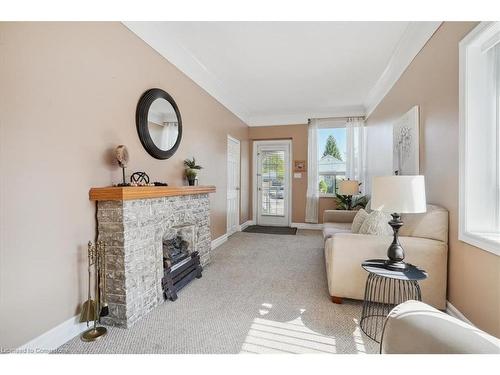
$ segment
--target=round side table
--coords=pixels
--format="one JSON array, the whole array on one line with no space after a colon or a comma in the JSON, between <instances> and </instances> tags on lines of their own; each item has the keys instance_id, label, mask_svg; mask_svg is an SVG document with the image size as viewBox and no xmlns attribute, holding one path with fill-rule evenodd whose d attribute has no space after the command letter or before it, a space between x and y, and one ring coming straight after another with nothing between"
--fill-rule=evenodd
<instances>
[{"instance_id":1,"label":"round side table","mask_svg":"<svg viewBox=\"0 0 500 375\"><path fill-rule=\"evenodd\" d=\"M385 319L389 313L395 306L408 300L416 300L421 301L421 292L418 281L427 278L427 273L413 265L407 264L407 268L400 270L393 270L386 267L385 260L379 259L373 259L362 262L362 268L366 270L369 274L366 283L360 327L365 334L376 342L380 342L383 326Z\"/></svg>"}]
</instances>

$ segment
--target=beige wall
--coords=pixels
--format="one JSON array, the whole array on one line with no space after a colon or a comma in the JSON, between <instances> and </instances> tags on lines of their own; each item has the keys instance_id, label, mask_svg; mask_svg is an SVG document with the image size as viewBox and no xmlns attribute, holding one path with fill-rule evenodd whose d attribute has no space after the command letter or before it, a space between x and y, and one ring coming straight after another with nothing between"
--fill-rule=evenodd
<instances>
[{"instance_id":1,"label":"beige wall","mask_svg":"<svg viewBox=\"0 0 500 375\"><path fill-rule=\"evenodd\" d=\"M293 160L305 160L307 164L308 132L308 128L307 124L301 124L297 125L289 125L249 127L249 137L251 141L260 140L287 139L292 139L292 167L293 165ZM306 195L307 189L307 172L302 174L302 178L298 179L292 178L292 222L299 223L305 223L305 217ZM319 222L322 222L323 211L326 209L331 209L335 206L333 198L320 198L319 207ZM253 173L251 173L250 182L250 188L253 184ZM250 144L250 160L252 160L252 144ZM252 208L251 201L250 203L250 211ZM252 194L250 189L250 195Z\"/></svg>"},{"instance_id":2,"label":"beige wall","mask_svg":"<svg viewBox=\"0 0 500 375\"><path fill-rule=\"evenodd\" d=\"M448 300L477 326L495 335L500 337L500 257L464 243L458 240L458 57L458 42L474 27L475 23L459 22L448 22L443 24L432 38L414 60L388 94L369 117L367 124L368 141L367 166L370 176L391 174L392 164L392 122L416 104L420 106L421 141L420 146L420 172L426 176L426 189L429 202L441 205L450 210Z\"/></svg>"},{"instance_id":3,"label":"beige wall","mask_svg":"<svg viewBox=\"0 0 500 375\"><path fill-rule=\"evenodd\" d=\"M104 186L119 182L121 171L109 163L108 153L118 144L128 145L131 160L128 173L143 169L156 181L166 181L171 185L182 185L183 159L194 156L204 168L200 175L200 183L216 185L218 193L211 195L211 231L214 238L226 233L226 135L230 134L242 141L242 183L241 222L248 220L248 159L248 127L218 102L138 38L120 23L0 23L0 122L1 233L0 240L0 348L15 348L75 315L79 305L86 297L86 243L95 237L94 204L87 199L90 186ZM169 160L156 160L149 156L140 143L135 126L135 111L137 102L143 91L157 86L171 94L178 104L183 119L183 139L176 154Z\"/></svg>"}]
</instances>

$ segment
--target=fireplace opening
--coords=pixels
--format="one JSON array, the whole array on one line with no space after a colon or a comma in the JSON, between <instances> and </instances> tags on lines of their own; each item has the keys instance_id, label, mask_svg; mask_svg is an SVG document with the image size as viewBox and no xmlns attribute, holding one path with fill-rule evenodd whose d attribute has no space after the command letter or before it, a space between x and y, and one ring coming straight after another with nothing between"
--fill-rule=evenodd
<instances>
[{"instance_id":1,"label":"fireplace opening","mask_svg":"<svg viewBox=\"0 0 500 375\"><path fill-rule=\"evenodd\" d=\"M184 224L169 228L162 237L163 254L164 274L162 285L165 298L174 301L177 299L177 292L195 278L201 278L202 274L202 269L199 255L195 248L196 239L195 226L191 224Z\"/></svg>"},{"instance_id":2,"label":"fireplace opening","mask_svg":"<svg viewBox=\"0 0 500 375\"><path fill-rule=\"evenodd\" d=\"M175 238L164 240L163 244L164 262L166 266L171 268L177 266L181 262L190 257L190 254L188 248L189 244L181 235L177 235Z\"/></svg>"}]
</instances>

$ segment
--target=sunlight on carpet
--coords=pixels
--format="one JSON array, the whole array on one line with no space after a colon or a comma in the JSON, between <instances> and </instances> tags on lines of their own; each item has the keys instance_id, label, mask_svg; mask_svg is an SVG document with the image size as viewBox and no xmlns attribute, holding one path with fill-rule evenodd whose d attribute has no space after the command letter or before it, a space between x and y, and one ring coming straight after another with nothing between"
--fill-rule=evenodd
<instances>
[{"instance_id":1,"label":"sunlight on carpet","mask_svg":"<svg viewBox=\"0 0 500 375\"><path fill-rule=\"evenodd\" d=\"M243 344L240 353L245 354L260 354L283 353L291 354L312 353L326 353L333 354L337 353L337 349L335 337L321 334L314 331L305 326L302 320L301 315L295 319L287 322L279 322L263 318L256 318L254 319ZM356 347L357 353L365 354L366 350L357 319L353 319L356 325L356 327L352 335ZM262 316L267 315L273 304L263 303L259 313ZM300 309L301 314L305 313L305 309Z\"/></svg>"}]
</instances>

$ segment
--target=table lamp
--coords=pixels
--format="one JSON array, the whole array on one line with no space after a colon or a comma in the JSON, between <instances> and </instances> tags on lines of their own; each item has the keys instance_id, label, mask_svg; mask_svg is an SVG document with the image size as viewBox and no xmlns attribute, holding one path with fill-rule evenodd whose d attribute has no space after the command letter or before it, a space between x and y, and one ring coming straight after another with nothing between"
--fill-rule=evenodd
<instances>
[{"instance_id":1,"label":"table lamp","mask_svg":"<svg viewBox=\"0 0 500 375\"><path fill-rule=\"evenodd\" d=\"M351 208L352 200L352 196L355 195L359 194L359 183L357 180L353 180L347 179L348 180L344 180L340 181L339 185L338 194L347 196L348 210L352 209Z\"/></svg>"},{"instance_id":2,"label":"table lamp","mask_svg":"<svg viewBox=\"0 0 500 375\"><path fill-rule=\"evenodd\" d=\"M372 186L371 209L376 210L392 214L392 219L389 223L393 230L394 234L393 241L388 249L387 255L389 259L385 262L388 269L403 270L406 268L406 263L403 261L405 256L403 248L399 242L398 235L399 230L403 225L400 215L402 213L421 213L426 212L426 206L425 185L424 176L418 175L407 175L403 176L382 176L373 178Z\"/></svg>"}]
</instances>

